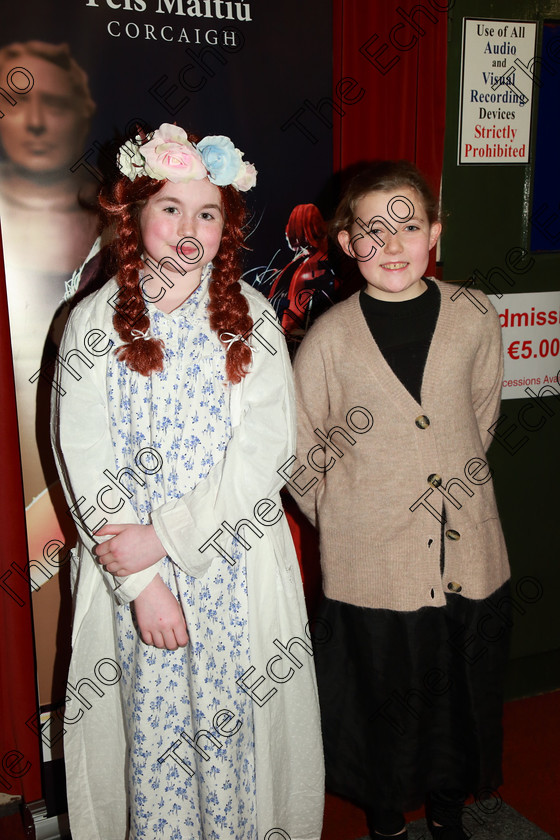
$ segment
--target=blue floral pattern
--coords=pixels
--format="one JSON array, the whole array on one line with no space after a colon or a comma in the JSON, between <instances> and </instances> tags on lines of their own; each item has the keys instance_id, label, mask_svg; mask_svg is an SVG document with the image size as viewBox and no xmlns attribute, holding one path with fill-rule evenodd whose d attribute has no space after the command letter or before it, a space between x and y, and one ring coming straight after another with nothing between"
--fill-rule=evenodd
<instances>
[{"instance_id":1,"label":"blue floral pattern","mask_svg":"<svg viewBox=\"0 0 560 840\"><path fill-rule=\"evenodd\" d=\"M238 544L222 542L237 563L216 559L203 579L188 576L169 558L164 559L161 577L183 607L190 640L188 646L173 652L144 645L137 631L130 606L115 605L118 648L122 671L121 692L128 743L130 840L155 837L164 840L256 840L256 794L252 700L235 682L250 667L245 553ZM182 306L168 315L149 304L152 333L165 342L165 370L144 378L111 355L107 375L107 392L116 469L132 468L143 484L130 475L123 479L132 495L131 501L141 522L149 524L151 510L193 489L224 456L231 433L228 386L225 379L225 353L217 335L210 329L207 311L210 270L205 271L201 285ZM143 447L156 449L164 463L161 471L149 476L135 465L134 458ZM217 717L220 733L212 722L222 709L232 714Z\"/></svg>"}]
</instances>

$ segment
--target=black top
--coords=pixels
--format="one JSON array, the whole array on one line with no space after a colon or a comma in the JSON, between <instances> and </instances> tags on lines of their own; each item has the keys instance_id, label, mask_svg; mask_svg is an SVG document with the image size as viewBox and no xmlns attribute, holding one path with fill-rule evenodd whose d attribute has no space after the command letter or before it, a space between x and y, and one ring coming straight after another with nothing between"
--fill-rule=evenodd
<instances>
[{"instance_id":1,"label":"black top","mask_svg":"<svg viewBox=\"0 0 560 840\"><path fill-rule=\"evenodd\" d=\"M410 300L398 301L386 301L371 297L362 290L360 294L360 306L372 335L387 362L395 374L417 402L421 403L421 388L424 369L440 309L440 293L436 284L427 278L423 278L428 288L419 296Z\"/></svg>"}]
</instances>

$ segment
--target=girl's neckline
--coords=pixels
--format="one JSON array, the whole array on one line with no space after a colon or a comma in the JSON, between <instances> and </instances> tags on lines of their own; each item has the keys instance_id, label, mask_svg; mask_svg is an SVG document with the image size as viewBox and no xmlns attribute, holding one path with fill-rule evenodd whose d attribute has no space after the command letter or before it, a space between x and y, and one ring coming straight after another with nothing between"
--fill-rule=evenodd
<instances>
[{"instance_id":1,"label":"girl's neckline","mask_svg":"<svg viewBox=\"0 0 560 840\"><path fill-rule=\"evenodd\" d=\"M422 278L426 284L426 289L419 295L411 299L390 301L378 299L367 294L363 287L360 291L360 304L373 314L390 317L402 317L413 313L430 305L434 297L437 293L437 285L431 278L423 277Z\"/></svg>"},{"instance_id":2,"label":"girl's neckline","mask_svg":"<svg viewBox=\"0 0 560 840\"><path fill-rule=\"evenodd\" d=\"M374 377L385 392L395 403L403 413L412 411L416 408L431 404L441 387L441 365L439 360L452 352L455 341L453 333L455 318L454 309L444 302L449 298L441 294L440 284L430 277L430 284L441 299L439 312L425 366L419 403L414 398L394 373L385 359L367 324L366 318L360 305L362 294L357 293L339 305L343 306L347 304L348 321L352 338L350 340L355 354L354 361L357 370L362 370L365 378ZM426 292L411 301L403 301L398 305L385 302L384 314L403 313L402 304L415 304L426 299Z\"/></svg>"},{"instance_id":3,"label":"girl's neckline","mask_svg":"<svg viewBox=\"0 0 560 840\"><path fill-rule=\"evenodd\" d=\"M212 272L212 264L209 263L203 267L200 282L187 298L179 305L169 312L159 308L154 301L145 301L150 315L159 313L159 316L172 319L178 316L187 315L192 315L207 298L210 279Z\"/></svg>"}]
</instances>

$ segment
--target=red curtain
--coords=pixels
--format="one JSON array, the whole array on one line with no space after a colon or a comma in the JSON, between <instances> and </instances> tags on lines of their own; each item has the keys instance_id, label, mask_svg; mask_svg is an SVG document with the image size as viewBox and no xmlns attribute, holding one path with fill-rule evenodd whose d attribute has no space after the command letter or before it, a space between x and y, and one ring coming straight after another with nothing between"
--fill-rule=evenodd
<instances>
[{"instance_id":1,"label":"red curtain","mask_svg":"<svg viewBox=\"0 0 560 840\"><path fill-rule=\"evenodd\" d=\"M439 194L443 163L447 45L447 7L454 5L440 0L425 0L425 4L409 2L382 2L378 0L333 0L333 103L323 101L318 109L332 109L334 171L339 172L354 164L373 159L406 159L415 163L427 178L435 192ZM287 502L287 514L302 570L308 606L312 612L320 594L320 577L316 533L293 503ZM435 251L432 251L427 274L435 275Z\"/></svg>"},{"instance_id":2,"label":"red curtain","mask_svg":"<svg viewBox=\"0 0 560 840\"><path fill-rule=\"evenodd\" d=\"M334 171L338 172L362 161L377 159L406 159L415 163L427 178L435 192L439 194L443 163L447 46L447 7L454 5L440 0L425 0L424 4L402 0L398 2L375 0L333 0L333 103L324 101L318 110L332 108ZM292 502L288 501L286 509L302 570L308 606L312 612L320 594L320 576L316 533ZM435 275L435 251L432 252L427 274Z\"/></svg>"},{"instance_id":3,"label":"red curtain","mask_svg":"<svg viewBox=\"0 0 560 840\"><path fill-rule=\"evenodd\" d=\"M443 163L447 45L447 8L454 3L441 0L382 2L368 0L333 0L334 22L333 60L335 119L333 142L334 170L338 171L361 161L376 159L406 159L415 163L428 179L435 192L439 194ZM433 258L428 269L433 273L435 263Z\"/></svg>"},{"instance_id":4,"label":"red curtain","mask_svg":"<svg viewBox=\"0 0 560 840\"><path fill-rule=\"evenodd\" d=\"M0 659L0 790L11 794L22 795L27 803L41 799L39 744L37 732L37 705L31 609L30 585L24 574L28 566L23 495L19 451L18 432L7 301L1 235L0 236L0 395L2 407L0 415L0 462L2 466L0 481L0 515L2 523L2 537L0 545L0 621L2 644Z\"/></svg>"}]
</instances>

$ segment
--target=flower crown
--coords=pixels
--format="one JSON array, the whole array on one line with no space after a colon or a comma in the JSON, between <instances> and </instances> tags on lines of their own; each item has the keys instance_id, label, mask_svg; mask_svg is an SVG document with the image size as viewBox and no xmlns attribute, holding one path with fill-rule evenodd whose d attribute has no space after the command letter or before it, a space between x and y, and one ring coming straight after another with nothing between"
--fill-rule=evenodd
<instances>
[{"instance_id":1,"label":"flower crown","mask_svg":"<svg viewBox=\"0 0 560 840\"><path fill-rule=\"evenodd\" d=\"M200 180L208 176L210 182L218 186L231 185L241 191L247 191L255 185L257 172L253 164L243 161L243 155L226 136L207 136L197 143L191 143L185 131L178 126L164 123L147 140L138 135L134 141L128 139L118 151L117 161L120 172L131 180L142 175L158 180L166 179L175 183L185 183L191 180Z\"/></svg>"}]
</instances>

